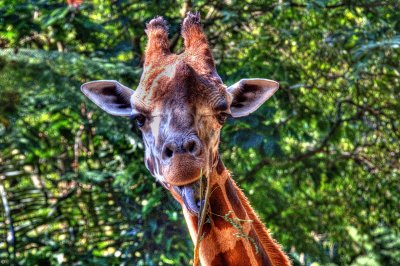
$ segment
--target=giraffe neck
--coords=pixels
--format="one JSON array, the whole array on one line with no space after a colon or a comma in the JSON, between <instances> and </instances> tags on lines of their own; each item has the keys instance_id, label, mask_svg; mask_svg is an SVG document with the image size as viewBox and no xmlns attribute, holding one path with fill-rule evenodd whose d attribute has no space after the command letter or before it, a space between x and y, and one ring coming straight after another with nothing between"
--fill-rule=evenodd
<instances>
[{"instance_id":1,"label":"giraffe neck","mask_svg":"<svg viewBox=\"0 0 400 266\"><path fill-rule=\"evenodd\" d=\"M208 222L204 224L203 231L203 238L200 243L200 259L202 265L230 265L290 265L288 258L277 243L272 238L253 210L244 194L237 186L231 177L229 171L225 169L221 161L220 161L209 177L211 186L210 207L208 214ZM198 218L190 214L183 203L183 212L193 241L196 242L198 231Z\"/></svg>"}]
</instances>

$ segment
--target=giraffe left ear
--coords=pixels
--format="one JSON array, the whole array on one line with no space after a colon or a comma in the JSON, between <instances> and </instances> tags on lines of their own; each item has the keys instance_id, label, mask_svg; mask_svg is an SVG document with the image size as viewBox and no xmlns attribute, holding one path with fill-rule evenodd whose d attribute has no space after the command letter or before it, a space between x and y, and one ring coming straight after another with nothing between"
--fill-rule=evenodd
<instances>
[{"instance_id":1,"label":"giraffe left ear","mask_svg":"<svg viewBox=\"0 0 400 266\"><path fill-rule=\"evenodd\" d=\"M266 79L260 79L256 78L254 79L243 79L238 82L227 88L228 93L232 96L232 102L230 108L231 113L232 117L239 117L246 116L254 111L277 91L279 87L279 83L275 81Z\"/></svg>"},{"instance_id":2,"label":"giraffe left ear","mask_svg":"<svg viewBox=\"0 0 400 266\"><path fill-rule=\"evenodd\" d=\"M99 80L86 83L81 86L81 91L91 100L98 106L109 114L117 116L129 116L132 112L132 108L130 100L132 95L134 94L134 90L127 87L114 80Z\"/></svg>"}]
</instances>

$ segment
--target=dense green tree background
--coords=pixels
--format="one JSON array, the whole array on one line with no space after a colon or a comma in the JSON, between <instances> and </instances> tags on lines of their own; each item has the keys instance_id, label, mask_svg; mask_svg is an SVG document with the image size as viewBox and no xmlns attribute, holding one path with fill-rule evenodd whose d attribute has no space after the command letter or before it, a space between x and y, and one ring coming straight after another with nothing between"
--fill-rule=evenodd
<instances>
[{"instance_id":1,"label":"dense green tree background","mask_svg":"<svg viewBox=\"0 0 400 266\"><path fill-rule=\"evenodd\" d=\"M400 63L400 5L398 1L349 0L281 1L143 1L125 0L103 1L55 1L0 0L0 192L1 196L0 237L0 264L43 265L189 265L193 249L179 206L149 175L143 164L143 148L139 134L129 120L107 116L85 99L78 88L83 82L98 79L116 79L133 88L139 82L145 39L144 24L156 15L163 15L170 23L171 48L176 52L181 51L180 24L187 10L200 10L221 78L229 85L244 77L263 77L279 81L281 89L253 115L227 123L222 133L221 153L225 162L263 220L297 265L400 265Z\"/></svg>"}]
</instances>

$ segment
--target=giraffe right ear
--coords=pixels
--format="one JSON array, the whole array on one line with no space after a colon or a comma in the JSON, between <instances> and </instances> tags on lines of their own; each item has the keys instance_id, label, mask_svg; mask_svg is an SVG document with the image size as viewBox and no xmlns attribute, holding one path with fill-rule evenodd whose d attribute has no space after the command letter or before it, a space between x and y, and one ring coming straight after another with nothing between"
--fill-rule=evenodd
<instances>
[{"instance_id":1,"label":"giraffe right ear","mask_svg":"<svg viewBox=\"0 0 400 266\"><path fill-rule=\"evenodd\" d=\"M275 81L266 79L252 78L254 79L243 79L238 82L227 88L228 93L232 96L232 102L230 108L231 113L232 117L239 117L246 116L254 111L277 91L279 87L279 83Z\"/></svg>"},{"instance_id":2,"label":"giraffe right ear","mask_svg":"<svg viewBox=\"0 0 400 266\"><path fill-rule=\"evenodd\" d=\"M127 116L131 115L132 107L130 101L131 97L135 91L123 85L116 81L112 80L99 80L85 83L81 87L81 91L92 101L103 110L112 115L119 116Z\"/></svg>"}]
</instances>

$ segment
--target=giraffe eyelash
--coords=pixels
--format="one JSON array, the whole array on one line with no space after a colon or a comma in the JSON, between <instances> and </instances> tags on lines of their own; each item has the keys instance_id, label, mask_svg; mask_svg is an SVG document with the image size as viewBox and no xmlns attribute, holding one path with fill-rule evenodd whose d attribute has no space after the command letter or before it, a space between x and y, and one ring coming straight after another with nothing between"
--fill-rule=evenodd
<instances>
[{"instance_id":1,"label":"giraffe eyelash","mask_svg":"<svg viewBox=\"0 0 400 266\"><path fill-rule=\"evenodd\" d=\"M137 113L133 114L129 117L131 120L135 120L136 124L139 128L143 126L144 126L145 122L146 122L147 118L146 116L140 113Z\"/></svg>"}]
</instances>

